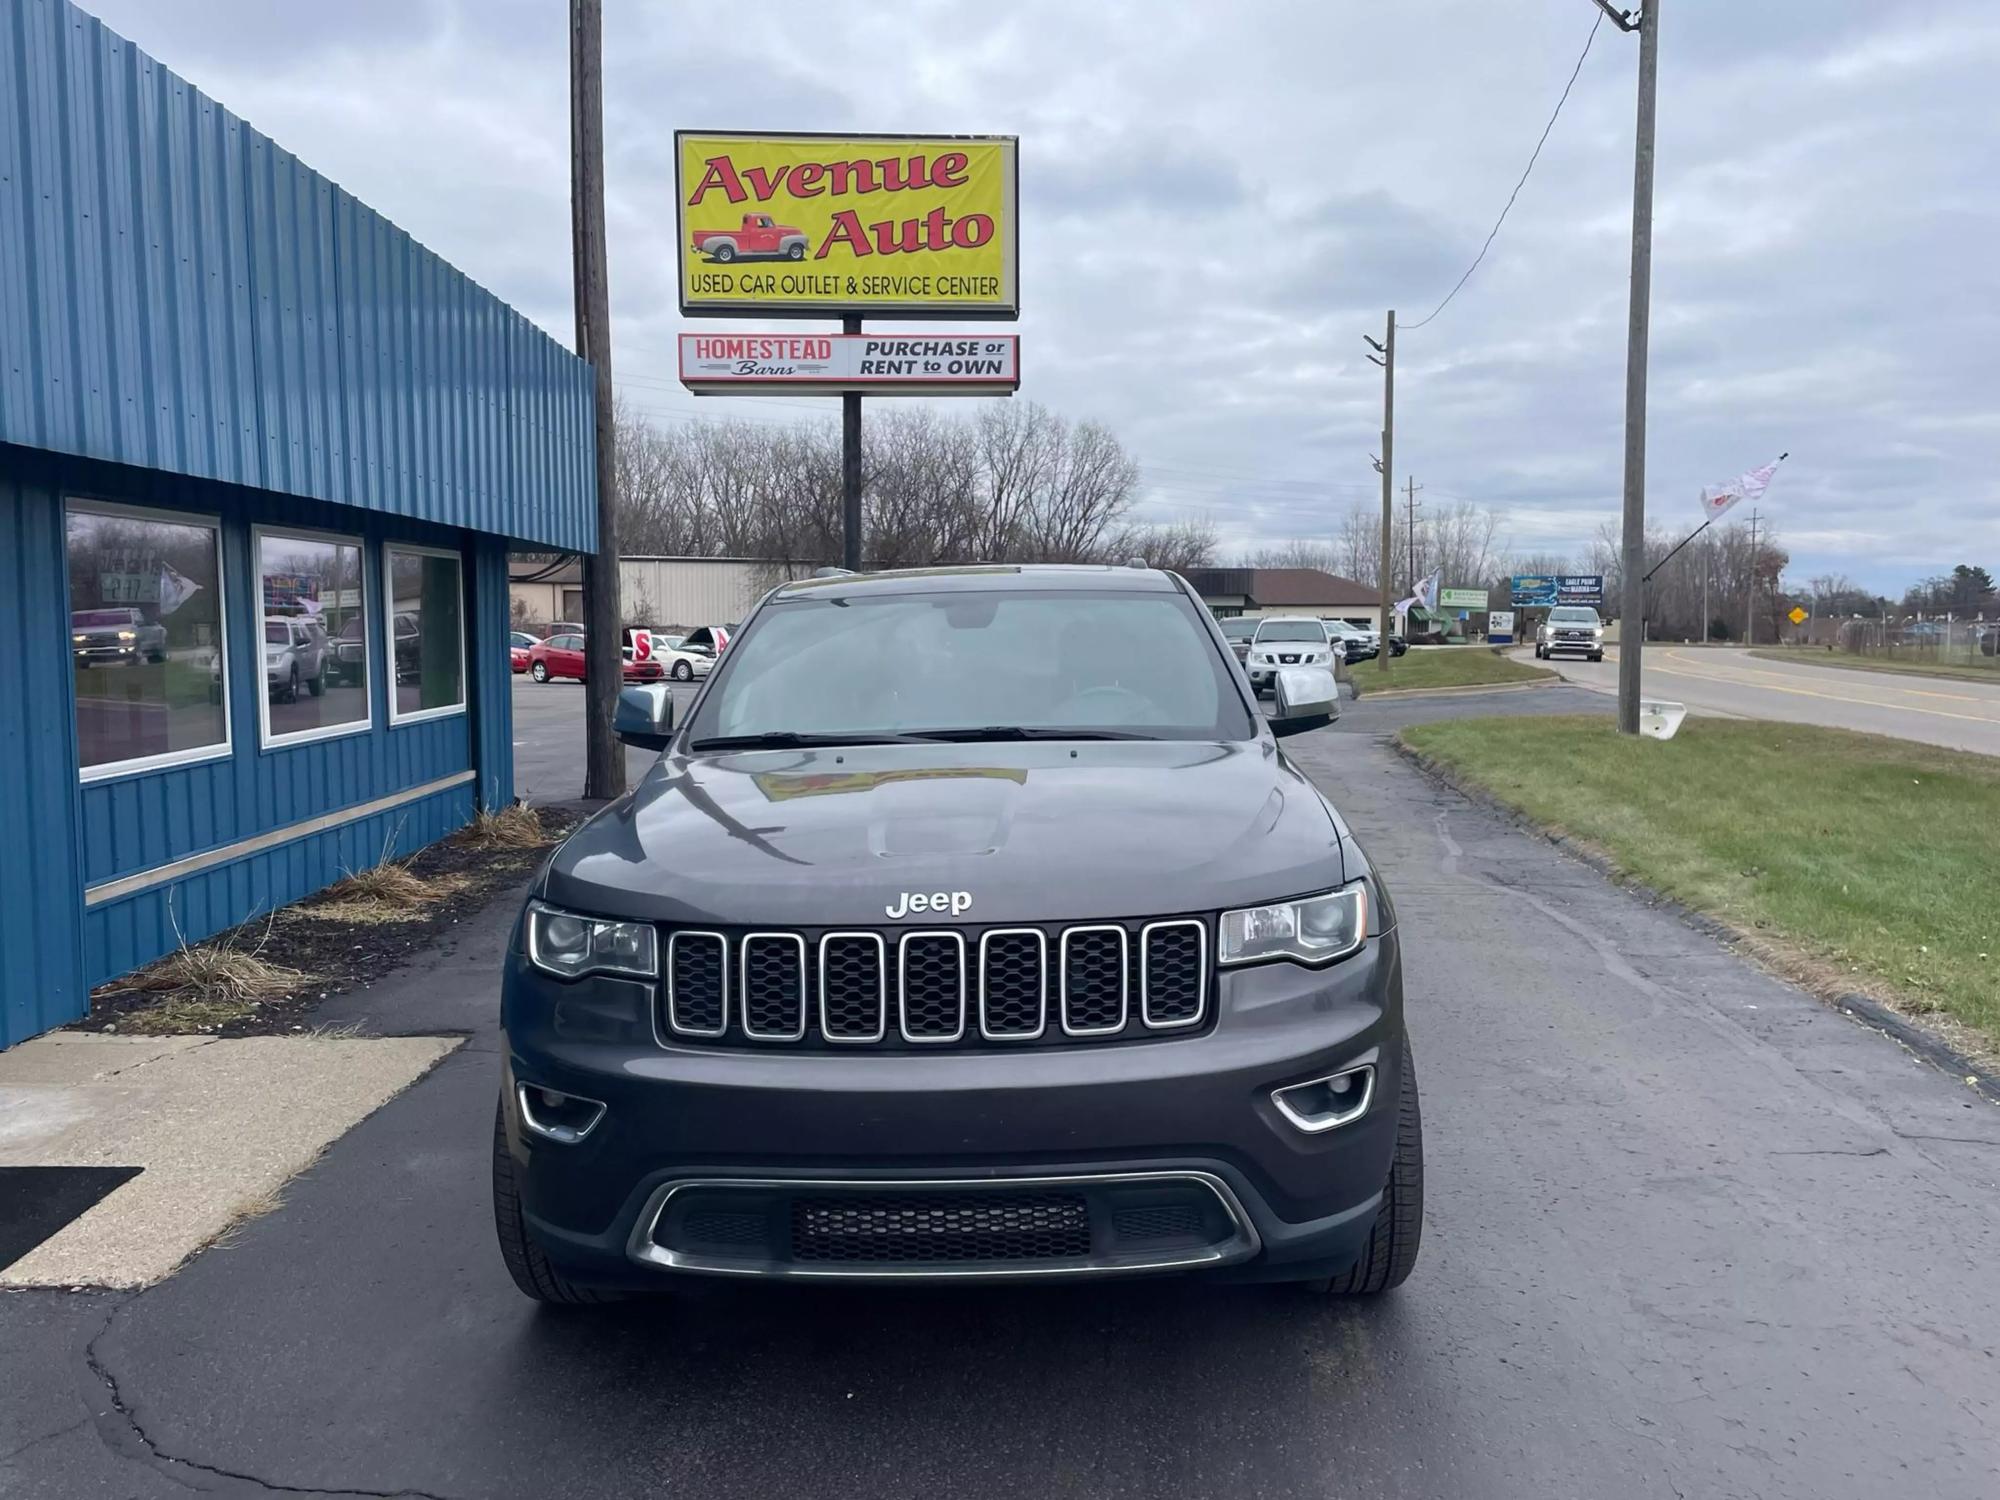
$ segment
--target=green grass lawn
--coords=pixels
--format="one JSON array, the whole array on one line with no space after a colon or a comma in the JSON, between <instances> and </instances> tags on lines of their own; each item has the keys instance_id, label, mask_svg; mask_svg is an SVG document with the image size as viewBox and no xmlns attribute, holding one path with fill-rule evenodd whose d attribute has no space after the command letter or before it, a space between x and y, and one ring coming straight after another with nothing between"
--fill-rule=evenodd
<instances>
[{"instance_id":1,"label":"green grass lawn","mask_svg":"<svg viewBox=\"0 0 2000 1500\"><path fill-rule=\"evenodd\" d=\"M1803 647L1753 647L1748 655L1771 660L1872 672L2000 683L2000 657L1939 662L1910 657L1874 657Z\"/></svg>"},{"instance_id":2,"label":"green grass lawn","mask_svg":"<svg viewBox=\"0 0 2000 1500\"><path fill-rule=\"evenodd\" d=\"M1386 674L1375 659L1352 664L1347 670L1363 692L1499 684L1552 678L1554 674L1542 668L1509 659L1496 651L1477 648L1415 648L1403 657L1393 659Z\"/></svg>"},{"instance_id":3,"label":"green grass lawn","mask_svg":"<svg viewBox=\"0 0 2000 1500\"><path fill-rule=\"evenodd\" d=\"M1690 718L1672 742L1618 737L1608 716L1457 720L1404 729L1402 742L1533 819L1596 846L1639 881L1773 945L1779 956L1804 960L1801 975L1822 991L1849 988L1877 994L1914 1013L1942 1012L1975 1029L1988 1049L2000 1042L2000 759L1841 731L1763 722Z\"/></svg>"}]
</instances>

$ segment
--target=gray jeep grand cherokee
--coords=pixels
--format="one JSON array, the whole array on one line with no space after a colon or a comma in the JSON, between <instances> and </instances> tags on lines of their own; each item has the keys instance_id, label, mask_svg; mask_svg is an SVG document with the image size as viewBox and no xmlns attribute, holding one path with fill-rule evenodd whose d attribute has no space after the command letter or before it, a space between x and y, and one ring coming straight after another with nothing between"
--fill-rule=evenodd
<instances>
[{"instance_id":1,"label":"gray jeep grand cherokee","mask_svg":"<svg viewBox=\"0 0 2000 1500\"><path fill-rule=\"evenodd\" d=\"M504 1071L493 1153L495 1222L509 1271L530 1297L570 1303L691 1273L826 1280L987 1280L1199 1272L1216 1279L1295 1280L1346 1293L1381 1293L1409 1276L1421 1233L1421 1135L1392 902L1339 813L1280 751L1276 737L1325 724L1338 706L1324 669L1281 669L1269 723L1209 613L1179 577L1141 568L979 567L813 579L778 587L749 618L678 728L664 686L625 690L620 735L663 754L637 787L575 830L544 866L511 942L503 979Z\"/></svg>"}]
</instances>

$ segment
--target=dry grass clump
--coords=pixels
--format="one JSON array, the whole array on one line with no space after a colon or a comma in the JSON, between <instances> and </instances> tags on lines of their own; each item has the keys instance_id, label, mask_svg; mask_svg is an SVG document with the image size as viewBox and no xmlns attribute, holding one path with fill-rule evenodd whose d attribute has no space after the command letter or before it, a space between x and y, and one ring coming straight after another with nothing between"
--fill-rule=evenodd
<instances>
[{"instance_id":1,"label":"dry grass clump","mask_svg":"<svg viewBox=\"0 0 2000 1500\"><path fill-rule=\"evenodd\" d=\"M171 1034L212 1031L251 1013L261 1001L291 994L311 980L305 972L262 957L272 932L269 920L254 948L242 948L240 932L194 946L182 939L176 950L106 989L108 994L158 994L165 997L159 1005L131 1012L121 1021L122 1030L143 1034Z\"/></svg>"},{"instance_id":2,"label":"dry grass clump","mask_svg":"<svg viewBox=\"0 0 2000 1500\"><path fill-rule=\"evenodd\" d=\"M474 848L528 850L544 846L551 841L538 813L526 801L518 801L497 812L482 808L469 823L453 836L452 841L460 846Z\"/></svg>"},{"instance_id":3,"label":"dry grass clump","mask_svg":"<svg viewBox=\"0 0 2000 1500\"><path fill-rule=\"evenodd\" d=\"M422 918L433 904L461 891L469 884L466 876L454 874L419 875L410 868L408 861L386 860L360 871L351 871L320 898L290 909L299 916L315 920L344 922L355 925L380 925Z\"/></svg>"}]
</instances>

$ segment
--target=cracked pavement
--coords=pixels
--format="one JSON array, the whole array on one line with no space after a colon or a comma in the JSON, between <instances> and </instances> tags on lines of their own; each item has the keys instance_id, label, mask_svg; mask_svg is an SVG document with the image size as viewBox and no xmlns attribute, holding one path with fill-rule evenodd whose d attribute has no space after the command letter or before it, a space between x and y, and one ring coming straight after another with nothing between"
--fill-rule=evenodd
<instances>
[{"instance_id":1,"label":"cracked pavement","mask_svg":"<svg viewBox=\"0 0 2000 1500\"><path fill-rule=\"evenodd\" d=\"M669 1297L564 1315L538 1312L512 1290L492 1245L484 1165L497 1073L490 957L510 914L505 904L467 927L431 967L345 1001L327 1017L390 1031L470 1030L470 1041L331 1148L273 1212L150 1291L0 1295L0 1496L389 1495L448 1497L818 1494L1404 1496L1992 1497L2000 1475L2000 1111L1883 1037L1750 967L1712 938L1417 772L1380 743L1391 726L1441 714L1600 711L1604 700L1561 687L1507 698L1356 703L1335 729L1288 743L1341 807L1391 881L1405 929L1411 1026L1424 1080L1429 1182L1425 1252L1408 1287L1371 1307L1322 1302L1294 1290L1171 1282L969 1291L691 1285Z\"/></svg>"}]
</instances>

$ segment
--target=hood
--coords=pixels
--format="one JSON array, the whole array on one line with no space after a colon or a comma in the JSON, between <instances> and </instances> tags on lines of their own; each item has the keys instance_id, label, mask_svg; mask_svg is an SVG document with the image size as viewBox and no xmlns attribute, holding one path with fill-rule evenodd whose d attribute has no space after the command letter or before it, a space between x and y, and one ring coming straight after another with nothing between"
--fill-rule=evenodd
<instances>
[{"instance_id":1,"label":"hood","mask_svg":"<svg viewBox=\"0 0 2000 1500\"><path fill-rule=\"evenodd\" d=\"M903 892L963 891L972 898L959 921L975 925L1171 915L1252 904L1334 886L1344 880L1341 839L1328 804L1267 740L1239 742L1107 742L893 746L662 757L636 789L577 829L550 861L544 895L555 904L596 914L677 923L796 926L883 925Z\"/></svg>"}]
</instances>

